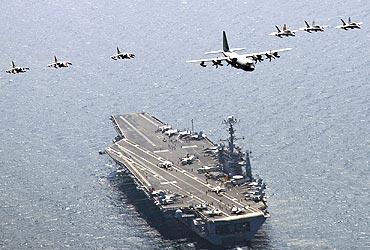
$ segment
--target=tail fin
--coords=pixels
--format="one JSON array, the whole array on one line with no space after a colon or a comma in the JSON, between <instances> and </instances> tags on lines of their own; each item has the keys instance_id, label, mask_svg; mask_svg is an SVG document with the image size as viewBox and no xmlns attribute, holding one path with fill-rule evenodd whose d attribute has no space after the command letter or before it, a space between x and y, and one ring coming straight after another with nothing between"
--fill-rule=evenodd
<instances>
[{"instance_id":1,"label":"tail fin","mask_svg":"<svg viewBox=\"0 0 370 250\"><path fill-rule=\"evenodd\" d=\"M346 25L345 21L342 19L341 20L344 26L345 25Z\"/></svg>"},{"instance_id":2,"label":"tail fin","mask_svg":"<svg viewBox=\"0 0 370 250\"><path fill-rule=\"evenodd\" d=\"M314 19L312 22L312 26L315 26L316 24Z\"/></svg>"},{"instance_id":3,"label":"tail fin","mask_svg":"<svg viewBox=\"0 0 370 250\"><path fill-rule=\"evenodd\" d=\"M229 47L225 31L223 31L223 50L224 52L228 52L229 51Z\"/></svg>"},{"instance_id":4,"label":"tail fin","mask_svg":"<svg viewBox=\"0 0 370 250\"><path fill-rule=\"evenodd\" d=\"M12 62L12 66L14 69L15 65L15 64L13 60Z\"/></svg>"},{"instance_id":5,"label":"tail fin","mask_svg":"<svg viewBox=\"0 0 370 250\"><path fill-rule=\"evenodd\" d=\"M281 31L278 26L275 25L276 28L278 32L282 32Z\"/></svg>"},{"instance_id":6,"label":"tail fin","mask_svg":"<svg viewBox=\"0 0 370 250\"><path fill-rule=\"evenodd\" d=\"M118 47L117 48L117 54L120 54L121 53Z\"/></svg>"},{"instance_id":7,"label":"tail fin","mask_svg":"<svg viewBox=\"0 0 370 250\"><path fill-rule=\"evenodd\" d=\"M287 26L288 25L284 24L282 30L283 28L283 31L287 30Z\"/></svg>"},{"instance_id":8,"label":"tail fin","mask_svg":"<svg viewBox=\"0 0 370 250\"><path fill-rule=\"evenodd\" d=\"M310 26L307 21L304 21L308 29Z\"/></svg>"},{"instance_id":9,"label":"tail fin","mask_svg":"<svg viewBox=\"0 0 370 250\"><path fill-rule=\"evenodd\" d=\"M54 56L54 59L55 63L58 61L56 56Z\"/></svg>"},{"instance_id":10,"label":"tail fin","mask_svg":"<svg viewBox=\"0 0 370 250\"><path fill-rule=\"evenodd\" d=\"M349 16L348 21L348 23L351 23L351 18Z\"/></svg>"}]
</instances>

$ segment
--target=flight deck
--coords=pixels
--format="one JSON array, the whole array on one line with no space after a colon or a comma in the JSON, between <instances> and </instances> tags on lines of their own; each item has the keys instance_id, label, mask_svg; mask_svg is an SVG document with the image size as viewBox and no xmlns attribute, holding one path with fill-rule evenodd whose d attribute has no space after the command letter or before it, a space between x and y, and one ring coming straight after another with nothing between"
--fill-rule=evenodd
<instances>
[{"instance_id":1,"label":"flight deck","mask_svg":"<svg viewBox=\"0 0 370 250\"><path fill-rule=\"evenodd\" d=\"M262 224L268 216L262 183L248 178L246 171L240 171L233 175L232 170L227 170L228 165L224 163L226 157L228 161L244 166L249 162L244 153L238 152L230 152L226 148L215 144L202 133L196 133L192 131L182 131L175 129L156 118L146 113L134 113L110 117L118 134L113 144L106 148L106 153L115 161L126 168L139 184L139 188L143 190L163 212L180 219L187 218L185 224L191 223L193 228L199 235L218 245L217 241L210 239L212 228L205 229L204 225L210 223L240 221L237 225L243 229L223 225L222 229L212 232L227 236L233 232L243 233L256 231L250 223L256 218L260 218L258 223ZM199 224L203 225L202 230L194 229ZM237 155L242 155L240 159L235 160ZM229 152L226 156L224 152Z\"/></svg>"}]
</instances>

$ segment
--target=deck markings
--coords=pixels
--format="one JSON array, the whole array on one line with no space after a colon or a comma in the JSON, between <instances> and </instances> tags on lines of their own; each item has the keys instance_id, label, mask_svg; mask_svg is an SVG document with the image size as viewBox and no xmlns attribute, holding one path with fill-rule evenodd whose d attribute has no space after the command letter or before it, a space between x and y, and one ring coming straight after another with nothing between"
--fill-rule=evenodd
<instances>
[{"instance_id":1,"label":"deck markings","mask_svg":"<svg viewBox=\"0 0 370 250\"><path fill-rule=\"evenodd\" d=\"M200 180L195 179L195 176L194 176L186 171L183 172L183 174L204 186L208 187L208 184ZM238 205L243 207L249 204L242 204L241 202L232 200L234 199L234 198L225 193L220 194L220 195L237 204ZM137 147L135 146L138 149L150 156L158 160L163 161L164 161L163 158L157 156L150 153L150 154L146 152L145 148L144 148L141 146ZM127 139L122 139L126 142L134 146L133 143ZM251 209L253 208L249 207L247 209L252 212L256 212L256 209ZM173 167L174 169L180 172L183 170L178 168L174 166ZM211 196L208 197L210 197L218 202L220 201L216 199ZM187 182L183 181L184 183L188 184ZM195 187L189 184L191 186L194 188L196 188ZM119 145L120 147L124 149L123 147ZM151 164L154 165L153 163L149 162ZM145 160L146 161L148 162L149 161Z\"/></svg>"},{"instance_id":2,"label":"deck markings","mask_svg":"<svg viewBox=\"0 0 370 250\"><path fill-rule=\"evenodd\" d=\"M140 135L148 142L155 147L156 145L146 136L140 131L136 128L122 116L119 117L125 122L132 128Z\"/></svg>"},{"instance_id":3,"label":"deck markings","mask_svg":"<svg viewBox=\"0 0 370 250\"><path fill-rule=\"evenodd\" d=\"M162 153L169 152L169 150L167 149L163 150L158 150L152 152L154 153Z\"/></svg>"},{"instance_id":4,"label":"deck markings","mask_svg":"<svg viewBox=\"0 0 370 250\"><path fill-rule=\"evenodd\" d=\"M184 146L180 147L183 149L192 148L196 148L199 146L195 145L186 145L188 146Z\"/></svg>"},{"instance_id":5,"label":"deck markings","mask_svg":"<svg viewBox=\"0 0 370 250\"><path fill-rule=\"evenodd\" d=\"M158 169L162 171L166 171L164 170L153 163L149 161L128 149L127 149L122 146L118 144L115 144L122 150L127 152L132 155L133 155L137 158L139 158ZM196 190L200 193L204 193L204 191L203 191L182 179L168 172L165 172L169 175L189 186ZM225 203L221 202L220 201L220 200L210 195L207 196L210 198L211 198L218 203L222 203L222 204L226 205ZM227 216L231 216L225 212L221 210L221 212ZM199 197L195 196L193 196L198 198L201 200ZM204 185L203 182L202 184ZM145 152L144 150L143 152Z\"/></svg>"},{"instance_id":6,"label":"deck markings","mask_svg":"<svg viewBox=\"0 0 370 250\"><path fill-rule=\"evenodd\" d=\"M149 122L156 126L157 128L159 124L157 123L156 123L144 115L142 114L140 114L138 115L145 119Z\"/></svg>"}]
</instances>

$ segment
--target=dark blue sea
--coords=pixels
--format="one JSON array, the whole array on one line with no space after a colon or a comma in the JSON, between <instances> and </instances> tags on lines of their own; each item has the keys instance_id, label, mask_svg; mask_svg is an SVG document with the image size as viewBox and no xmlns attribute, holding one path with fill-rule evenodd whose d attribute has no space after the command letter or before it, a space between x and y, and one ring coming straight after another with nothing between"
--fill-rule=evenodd
<instances>
[{"instance_id":1,"label":"dark blue sea","mask_svg":"<svg viewBox=\"0 0 370 250\"><path fill-rule=\"evenodd\" d=\"M134 189L109 158L97 153L111 143L116 134L109 120L109 115L145 111L179 128L189 127L192 118L196 130L203 130L215 143L228 135L221 121L229 115L239 117L237 133L246 139L237 141L241 147L252 150L253 172L263 178L268 186L270 216L249 246L254 249L370 249L370 4L369 0L253 1L130 1L44 0L40 1L2 0L0 7L0 249L192 249L207 248L195 238L186 236L172 237L165 233L181 229L160 225L141 213L146 201L131 194ZM206 57L202 52L222 49L222 30L227 31L230 47L246 47L248 53L288 47L294 48L274 61L257 64L255 72L250 73L228 67L214 68L185 63L186 60ZM275 30L274 25L286 24L295 29L314 19L318 23L331 26L323 33L313 34L299 32L295 38L281 39L267 35ZM352 20L364 22L362 30L344 31L333 28L350 15ZM135 60L114 62L110 57L117 47L136 54ZM55 55L62 60L69 60L74 64L69 68L60 70L47 68ZM13 59L20 66L31 67L28 73L16 75L5 74Z\"/></svg>"}]
</instances>

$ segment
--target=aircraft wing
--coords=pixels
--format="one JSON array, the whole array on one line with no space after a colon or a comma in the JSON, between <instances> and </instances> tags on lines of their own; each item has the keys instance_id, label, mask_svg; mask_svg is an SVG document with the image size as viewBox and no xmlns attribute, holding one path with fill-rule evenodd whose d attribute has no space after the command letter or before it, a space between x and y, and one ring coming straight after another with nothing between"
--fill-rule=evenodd
<instances>
[{"instance_id":1,"label":"aircraft wing","mask_svg":"<svg viewBox=\"0 0 370 250\"><path fill-rule=\"evenodd\" d=\"M195 60L189 60L185 62L192 63L208 62L217 61L224 61L230 59L227 57L218 57L214 58L201 59Z\"/></svg>"},{"instance_id":2,"label":"aircraft wing","mask_svg":"<svg viewBox=\"0 0 370 250\"><path fill-rule=\"evenodd\" d=\"M286 48L282 49L272 50L260 52L254 53L244 54L241 56L250 57L251 57L259 55L272 54L276 52L280 52L289 51L293 48Z\"/></svg>"}]
</instances>

